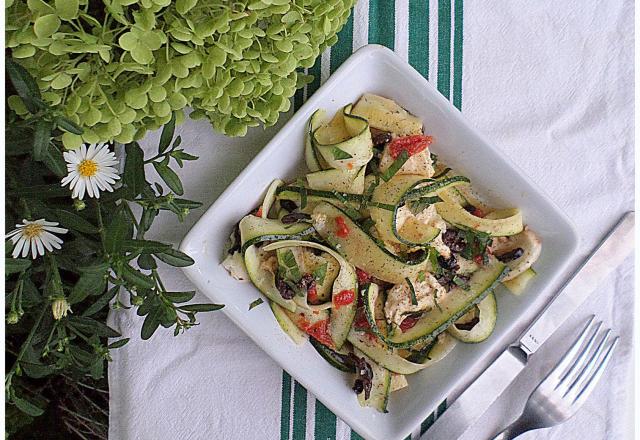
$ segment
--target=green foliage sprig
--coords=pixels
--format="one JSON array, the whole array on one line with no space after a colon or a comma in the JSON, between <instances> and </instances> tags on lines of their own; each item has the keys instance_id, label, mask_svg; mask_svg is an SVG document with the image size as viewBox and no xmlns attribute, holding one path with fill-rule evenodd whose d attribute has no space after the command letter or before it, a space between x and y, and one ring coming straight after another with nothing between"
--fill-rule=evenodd
<instances>
[{"instance_id":1,"label":"green foliage sprig","mask_svg":"<svg viewBox=\"0 0 640 440\"><path fill-rule=\"evenodd\" d=\"M59 114L59 110L44 101L27 72L8 60L7 71L19 100L30 109L24 117L10 110L7 115L6 138L6 224L9 228L23 219L32 220L42 218L56 222L68 230L61 248L34 259L11 258L12 242L5 241L5 290L7 331L6 348L8 370L5 379L5 391L13 423L24 423L16 414L29 418L40 416L48 405L42 389L56 384L56 378L99 379L103 377L105 362L111 359L110 350L123 346L129 340L105 323L109 308L135 308L138 315L144 317L141 335L146 340L160 327L173 328L175 335L197 324L196 313L221 309L221 304L186 304L195 296L195 291L178 292L166 289L159 274L157 261L176 267L189 266L194 260L170 244L146 239L145 235L162 211L170 211L183 220L191 210L200 207L201 203L182 198L183 190L181 180L170 166L198 159L181 149L181 137L174 137L176 118L172 117L163 129L156 155L145 160L143 149L135 142L127 144L121 181L113 192L103 192L99 199L73 200L69 188L62 187L60 177L67 173L63 156L64 148L58 138L61 133L82 130ZM155 168L168 190L159 182L149 183L145 169ZM40 128L44 123L48 127L43 133Z\"/></svg>"},{"instance_id":2,"label":"green foliage sprig","mask_svg":"<svg viewBox=\"0 0 640 440\"><path fill-rule=\"evenodd\" d=\"M244 135L249 126L274 125L281 112L288 111L295 90L311 79L297 70L312 66L321 52L337 41L337 33L347 20L355 0L240 0L232 2L220 0L68 0L61 1L18 0L6 2L6 43L15 58L36 78L44 101L60 108L67 117L84 129L83 133L65 132L62 140L69 149L83 142L113 141L127 143L141 139L147 131L156 129L169 122L172 114L188 106L193 109L192 118L208 118L216 130L231 136ZM11 98L8 104L23 116L28 110L19 99Z\"/></svg>"}]
</instances>

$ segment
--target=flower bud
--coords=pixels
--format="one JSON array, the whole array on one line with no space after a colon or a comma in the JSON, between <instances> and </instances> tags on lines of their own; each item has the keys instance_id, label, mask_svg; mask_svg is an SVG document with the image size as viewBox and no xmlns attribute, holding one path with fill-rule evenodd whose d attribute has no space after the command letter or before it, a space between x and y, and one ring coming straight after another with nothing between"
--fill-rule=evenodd
<instances>
[{"instance_id":1,"label":"flower bud","mask_svg":"<svg viewBox=\"0 0 640 440\"><path fill-rule=\"evenodd\" d=\"M19 318L19 316L17 312L15 311L10 311L7 315L6 320L7 324L15 324L18 322Z\"/></svg>"},{"instance_id":2,"label":"flower bud","mask_svg":"<svg viewBox=\"0 0 640 440\"><path fill-rule=\"evenodd\" d=\"M78 199L74 199L74 207L76 211L81 211L86 208L86 205L84 201Z\"/></svg>"},{"instance_id":3,"label":"flower bud","mask_svg":"<svg viewBox=\"0 0 640 440\"><path fill-rule=\"evenodd\" d=\"M65 297L60 297L62 298L57 298L53 301L52 306L52 313L55 320L59 320L64 317L66 317L68 312L72 312L70 306Z\"/></svg>"}]
</instances>

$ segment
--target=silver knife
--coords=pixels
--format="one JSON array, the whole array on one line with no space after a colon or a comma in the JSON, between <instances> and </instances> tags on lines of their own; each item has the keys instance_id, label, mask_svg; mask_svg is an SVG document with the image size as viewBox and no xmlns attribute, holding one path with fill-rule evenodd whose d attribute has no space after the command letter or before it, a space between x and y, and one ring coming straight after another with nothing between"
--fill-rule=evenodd
<instances>
[{"instance_id":1,"label":"silver knife","mask_svg":"<svg viewBox=\"0 0 640 440\"><path fill-rule=\"evenodd\" d=\"M628 212L619 221L595 249L591 256L574 272L567 283L556 293L554 297L528 329L493 362L447 409L429 429L422 439L437 440L445 439L450 440L459 438L483 416L492 403L496 401L525 367L530 356L567 320L604 278L619 266L634 248L634 212Z\"/></svg>"}]
</instances>

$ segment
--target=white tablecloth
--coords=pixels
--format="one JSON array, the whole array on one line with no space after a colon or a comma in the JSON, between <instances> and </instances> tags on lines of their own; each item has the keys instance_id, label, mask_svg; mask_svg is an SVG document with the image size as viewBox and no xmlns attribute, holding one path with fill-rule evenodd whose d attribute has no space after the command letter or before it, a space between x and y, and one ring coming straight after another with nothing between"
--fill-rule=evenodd
<instances>
[{"instance_id":1,"label":"white tablecloth","mask_svg":"<svg viewBox=\"0 0 640 440\"><path fill-rule=\"evenodd\" d=\"M462 87L462 111L468 120L540 185L574 222L582 240L574 266L625 211L633 209L633 3L629 1L589 1L537 2L517 1L464 2L464 63ZM111 315L111 322L133 340L115 352L109 370L110 390L110 439L225 439L280 438L281 369L220 312L199 315L202 324L177 337L161 329L148 342L138 339L142 320L132 312L120 311ZM492 407L485 423L475 429L468 439L484 439L517 414L535 381L548 371L569 343L569 337L589 313L596 313L622 337L611 366L590 400L574 419L552 430L527 434L524 438L579 439L630 439L632 435L632 329L633 297L632 262L629 258L616 275L605 281L539 354L528 370L514 384L504 398ZM186 150L201 157L180 171L187 198L203 201L206 209L279 128L253 130L244 139L231 139L213 134L206 122L188 122L179 128ZM157 221L149 236L177 244L203 211L196 211L182 224L167 214ZM166 288L185 291L191 286L178 269L162 268ZM349 429L339 421L336 438L349 439ZM153 149L158 137L149 136L143 144ZM307 424L306 439L312 440L314 431ZM316 401L311 397L306 404L311 412Z\"/></svg>"}]
</instances>

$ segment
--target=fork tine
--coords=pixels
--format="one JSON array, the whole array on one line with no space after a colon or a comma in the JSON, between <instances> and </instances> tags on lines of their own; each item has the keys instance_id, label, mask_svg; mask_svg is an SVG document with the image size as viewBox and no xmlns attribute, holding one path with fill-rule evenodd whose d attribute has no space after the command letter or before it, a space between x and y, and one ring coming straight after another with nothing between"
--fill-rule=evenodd
<instances>
[{"instance_id":1,"label":"fork tine","mask_svg":"<svg viewBox=\"0 0 640 440\"><path fill-rule=\"evenodd\" d=\"M597 368L582 384L582 388L573 401L574 405L577 402L581 404L591 393L597 384L613 354L613 352L619 341L619 337L616 337L610 345L608 349Z\"/></svg>"},{"instance_id":2,"label":"fork tine","mask_svg":"<svg viewBox=\"0 0 640 440\"><path fill-rule=\"evenodd\" d=\"M590 334L594 324L595 315L592 315L579 336L550 374L549 377L552 377L557 380L555 388L557 388L560 384L568 375L572 367L582 354L576 356L588 335Z\"/></svg>"},{"instance_id":3,"label":"fork tine","mask_svg":"<svg viewBox=\"0 0 640 440\"><path fill-rule=\"evenodd\" d=\"M600 341L594 353L590 357L587 363L576 376L575 378L567 388L563 396L564 397L571 392L582 379L589 376L591 374L591 370L596 366L596 363L599 359L605 347L605 345L608 341L608 338L611 333L611 329L608 329L603 336ZM580 389L575 388L576 394Z\"/></svg>"}]
</instances>

